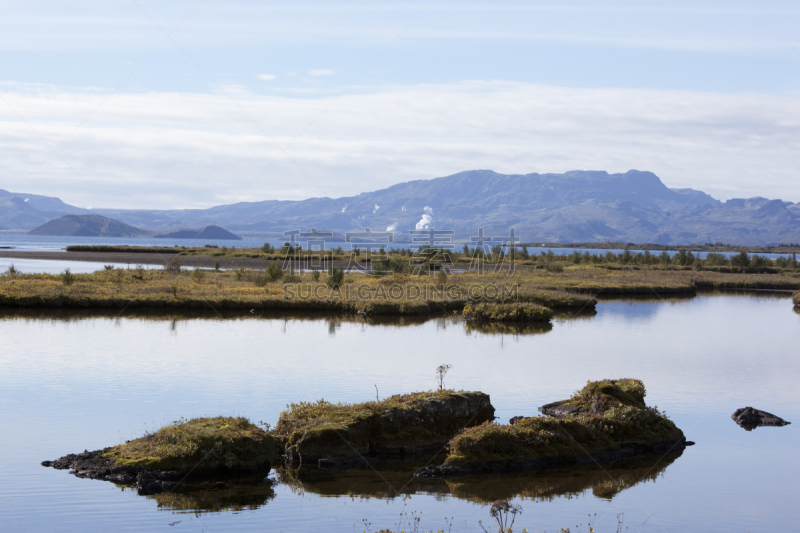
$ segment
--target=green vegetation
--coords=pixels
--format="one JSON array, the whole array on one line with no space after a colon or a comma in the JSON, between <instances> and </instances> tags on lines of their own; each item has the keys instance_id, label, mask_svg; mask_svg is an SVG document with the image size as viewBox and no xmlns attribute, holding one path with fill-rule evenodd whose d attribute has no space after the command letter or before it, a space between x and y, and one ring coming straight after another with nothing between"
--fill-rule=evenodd
<instances>
[{"instance_id":1,"label":"green vegetation","mask_svg":"<svg viewBox=\"0 0 800 533\"><path fill-rule=\"evenodd\" d=\"M182 419L151 434L108 449L104 455L116 459L116 464L140 467L155 470L168 470L189 471L193 469L211 471L220 469L241 470L251 470L264 467L280 455L280 449L275 438L243 417L216 417L187 420Z\"/></svg>"},{"instance_id":2,"label":"green vegetation","mask_svg":"<svg viewBox=\"0 0 800 533\"><path fill-rule=\"evenodd\" d=\"M414 453L430 446L443 445L462 428L493 419L494 411L488 396L482 393L447 390L441 390L392 396L380 401L351 404L332 403L324 401L292 403L281 415L273 433L282 441L291 457L307 463L325 457L351 458L371 452L379 453Z\"/></svg>"},{"instance_id":3,"label":"green vegetation","mask_svg":"<svg viewBox=\"0 0 800 533\"><path fill-rule=\"evenodd\" d=\"M548 308L532 303L506 303L502 304L494 303L480 303L478 304L468 304L464 307L463 315L467 320L474 321L524 322L549 322L554 313Z\"/></svg>"},{"instance_id":4,"label":"green vegetation","mask_svg":"<svg viewBox=\"0 0 800 533\"><path fill-rule=\"evenodd\" d=\"M800 307L800 291L796 292L795 292L793 296L793 301L794 305Z\"/></svg>"},{"instance_id":5,"label":"green vegetation","mask_svg":"<svg viewBox=\"0 0 800 533\"><path fill-rule=\"evenodd\" d=\"M577 392L567 401L584 409L571 416L558 417L546 416L523 418L510 425L487 422L476 427L465 429L450 441L448 454L445 464L479 463L539 459L547 461L562 461L589 453L612 451L627 443L642 445L656 445L683 439L683 434L665 414L644 404L645 387L641 381L626 379L590 382L581 390Z\"/></svg>"}]
</instances>

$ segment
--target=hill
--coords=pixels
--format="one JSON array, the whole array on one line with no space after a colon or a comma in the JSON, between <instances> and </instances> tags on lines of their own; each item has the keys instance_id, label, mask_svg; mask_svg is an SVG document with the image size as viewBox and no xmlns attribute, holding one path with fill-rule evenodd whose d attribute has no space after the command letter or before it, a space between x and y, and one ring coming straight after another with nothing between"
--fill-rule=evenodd
<instances>
[{"instance_id":1,"label":"hill","mask_svg":"<svg viewBox=\"0 0 800 533\"><path fill-rule=\"evenodd\" d=\"M159 238L189 239L220 240L242 240L242 237L236 235L225 229L215 225L210 225L200 229L186 229L165 233L156 234L154 237Z\"/></svg>"},{"instance_id":2,"label":"hill","mask_svg":"<svg viewBox=\"0 0 800 533\"><path fill-rule=\"evenodd\" d=\"M27 233L31 235L66 236L84 236L91 237L95 236L118 237L144 237L151 236L152 232L146 231L112 219L97 215L67 215L49 221Z\"/></svg>"}]
</instances>

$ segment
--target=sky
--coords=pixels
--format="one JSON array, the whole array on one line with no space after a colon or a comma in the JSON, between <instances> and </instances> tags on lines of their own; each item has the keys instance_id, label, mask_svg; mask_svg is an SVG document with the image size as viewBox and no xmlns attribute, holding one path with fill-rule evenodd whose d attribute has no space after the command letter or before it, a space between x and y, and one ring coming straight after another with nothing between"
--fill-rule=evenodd
<instances>
[{"instance_id":1,"label":"sky","mask_svg":"<svg viewBox=\"0 0 800 533\"><path fill-rule=\"evenodd\" d=\"M267 2L203 0L0 1L0 189L54 196L79 207L160 209L204 207L241 201L283 200L354 195L411 180L434 178L476 168L505 173L559 173L571 170L652 170L670 187L700 189L721 200L758 196L800 202L800 4L786 1L736 2L655 0L554 2L386 1Z\"/></svg>"}]
</instances>

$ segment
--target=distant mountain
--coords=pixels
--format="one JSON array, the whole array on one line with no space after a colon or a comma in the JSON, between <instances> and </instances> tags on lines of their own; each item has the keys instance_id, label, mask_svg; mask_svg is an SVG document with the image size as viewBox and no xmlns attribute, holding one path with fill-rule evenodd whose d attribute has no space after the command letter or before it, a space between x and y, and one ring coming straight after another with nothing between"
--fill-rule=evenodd
<instances>
[{"instance_id":1,"label":"distant mountain","mask_svg":"<svg viewBox=\"0 0 800 533\"><path fill-rule=\"evenodd\" d=\"M157 234L153 237L160 238L189 239L216 240L241 240L243 238L215 225L210 225L200 229L187 229L166 233Z\"/></svg>"},{"instance_id":2,"label":"distant mountain","mask_svg":"<svg viewBox=\"0 0 800 533\"><path fill-rule=\"evenodd\" d=\"M49 221L27 233L31 235L74 236L93 237L97 236L116 237L145 237L154 235L152 233L109 218L97 215L67 215Z\"/></svg>"},{"instance_id":3,"label":"distant mountain","mask_svg":"<svg viewBox=\"0 0 800 533\"><path fill-rule=\"evenodd\" d=\"M221 225L240 235L256 238L282 238L284 231L317 229L332 232L340 239L347 232L370 228L374 231L394 231L396 242L410 241L408 230L427 227L455 231L455 240L467 240L483 227L485 235L506 235L512 226L524 242L591 242L612 241L681 244L713 242L754 245L800 242L800 204L763 198L733 199L723 203L703 192L691 189L669 189L654 173L634 170L617 174L600 171L573 171L562 174L505 175L486 170L472 170L436 179L411 181L380 190L342 198L315 198L299 201L260 201L217 206L207 209L173 210L96 210L91 213L117 218L128 224L157 232L169 232L179 228ZM32 219L42 220L58 210L71 209L82 211L53 198L16 194L0 204L0 225L19 228Z\"/></svg>"}]
</instances>

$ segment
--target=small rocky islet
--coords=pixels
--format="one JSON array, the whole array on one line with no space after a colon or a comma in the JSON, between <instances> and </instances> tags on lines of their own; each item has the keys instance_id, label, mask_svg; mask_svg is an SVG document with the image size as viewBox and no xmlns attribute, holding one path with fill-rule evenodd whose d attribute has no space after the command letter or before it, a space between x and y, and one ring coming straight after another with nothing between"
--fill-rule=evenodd
<instances>
[{"instance_id":1,"label":"small rocky islet","mask_svg":"<svg viewBox=\"0 0 800 533\"><path fill-rule=\"evenodd\" d=\"M741 427L749 432L758 427L783 427L791 423L773 414L748 406L743 408L738 409L733 413L731 418Z\"/></svg>"},{"instance_id":2,"label":"small rocky islet","mask_svg":"<svg viewBox=\"0 0 800 533\"><path fill-rule=\"evenodd\" d=\"M423 467L414 474L417 478L443 477L514 472L610 461L656 452L676 452L688 445L682 432L661 412L644 404L645 384L635 379L592 381L567 400L544 405L540 416L516 417L507 425L496 423L489 395L479 392L444 390L391 396L380 401L350 404L321 401L289 404L274 428L258 426L241 417L222 417L181 420L140 438L102 450L73 454L41 464L58 469L70 469L75 476L111 481L121 485L135 486L142 495L174 490L188 478L238 476L267 471L280 462L287 465L334 469L376 464L383 458L398 458L448 450L444 464Z\"/></svg>"}]
</instances>

